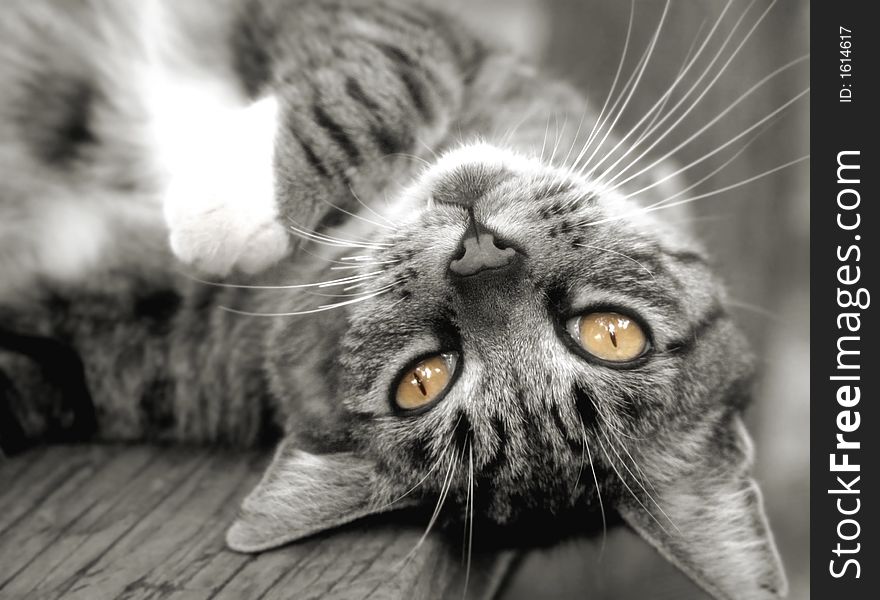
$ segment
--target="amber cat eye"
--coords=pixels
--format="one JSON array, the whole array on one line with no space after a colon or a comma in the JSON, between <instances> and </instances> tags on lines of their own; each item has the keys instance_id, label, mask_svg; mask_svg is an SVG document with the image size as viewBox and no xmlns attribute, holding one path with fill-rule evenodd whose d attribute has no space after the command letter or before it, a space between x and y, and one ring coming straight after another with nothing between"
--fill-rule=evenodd
<instances>
[{"instance_id":1,"label":"amber cat eye","mask_svg":"<svg viewBox=\"0 0 880 600\"><path fill-rule=\"evenodd\" d=\"M455 356L451 354L439 354L423 359L405 372L398 384L395 396L395 402L398 407L405 410L415 410L426 406L438 398L447 388L451 380L455 365Z\"/></svg>"},{"instance_id":2,"label":"amber cat eye","mask_svg":"<svg viewBox=\"0 0 880 600\"><path fill-rule=\"evenodd\" d=\"M596 312L581 316L575 320L576 330L572 332L583 349L592 355L600 359L611 362L627 362L640 357L646 351L648 344L647 336L636 321L623 314L615 312Z\"/></svg>"}]
</instances>

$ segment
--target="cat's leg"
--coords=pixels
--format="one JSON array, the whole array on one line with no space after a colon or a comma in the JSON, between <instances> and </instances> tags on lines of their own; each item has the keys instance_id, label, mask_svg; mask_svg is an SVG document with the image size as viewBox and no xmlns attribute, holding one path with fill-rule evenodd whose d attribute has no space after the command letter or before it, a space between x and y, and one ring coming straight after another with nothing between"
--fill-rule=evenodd
<instances>
[{"instance_id":1,"label":"cat's leg","mask_svg":"<svg viewBox=\"0 0 880 600\"><path fill-rule=\"evenodd\" d=\"M285 255L293 244L362 210L360 202L376 206L391 183L406 184L423 159L448 139L464 101L468 79L483 55L479 41L454 27L446 17L407 4L351 1L337 3L279 0L244 0L230 24L230 61L238 83L255 102L245 108L220 107L213 118L200 100L181 124L171 117L161 129L165 155L177 158L164 200L174 253L181 259L211 273L224 274L233 270L258 271ZM187 143L176 141L175 134L186 131ZM168 114L182 114L179 100ZM200 91L216 100L216 93Z\"/></svg>"},{"instance_id":2,"label":"cat's leg","mask_svg":"<svg viewBox=\"0 0 880 600\"><path fill-rule=\"evenodd\" d=\"M268 97L247 107L202 105L203 114L191 117L197 122L190 121L182 130L186 132L184 140L177 136L173 127L160 135L165 145L161 153L168 162L168 181L163 198L163 210L169 227L171 248L178 258L204 272L223 276L235 268L252 274L272 265L288 253L288 233L279 218L275 198L275 179L272 159L277 122L277 104L274 98Z\"/></svg>"}]
</instances>

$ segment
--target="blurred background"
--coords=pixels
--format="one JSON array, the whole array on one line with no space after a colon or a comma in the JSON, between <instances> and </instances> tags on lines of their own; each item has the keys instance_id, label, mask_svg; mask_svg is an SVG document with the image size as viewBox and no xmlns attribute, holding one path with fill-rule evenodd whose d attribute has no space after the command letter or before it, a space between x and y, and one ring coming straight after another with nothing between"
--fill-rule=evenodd
<instances>
[{"instance_id":1,"label":"blurred background","mask_svg":"<svg viewBox=\"0 0 880 600\"><path fill-rule=\"evenodd\" d=\"M756 443L756 476L763 489L766 509L790 580L790 599L809 598L809 162L801 162L744 185L690 204L692 216L688 219L710 252L729 288L734 314L750 338L760 361L761 375L747 420ZM449 0L459 13L485 34L538 61L547 72L575 84L598 109L604 104L622 53L631 5L625 0ZM620 529L609 535L604 555L599 555L599 541L578 540L530 553L505 589L504 599L697 599L706 597L630 532ZM809 8L807 0L733 1L705 52L710 58L742 17L720 59L691 97L707 92L676 132L655 149L658 157L701 128L766 76L809 51ZM667 17L645 75L614 131L625 134L670 86L692 49L699 46L727 4L720 0L671 0ZM762 134L734 161L687 195L699 195L743 181L809 154L809 94L754 131ZM717 148L809 87L809 61L803 61L768 81L673 158L684 166ZM655 32L666 0L635 0L631 48L622 73L628 77ZM751 138L751 133L684 174L688 183L695 182L714 171ZM714 84L708 84L765 11L763 19ZM709 59L698 62L679 87L684 92L696 80Z\"/></svg>"}]
</instances>

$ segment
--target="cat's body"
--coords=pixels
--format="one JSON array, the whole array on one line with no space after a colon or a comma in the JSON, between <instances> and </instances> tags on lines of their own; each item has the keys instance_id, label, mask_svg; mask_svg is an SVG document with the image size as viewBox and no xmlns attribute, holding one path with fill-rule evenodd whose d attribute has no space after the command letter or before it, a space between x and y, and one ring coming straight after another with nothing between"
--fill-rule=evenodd
<instances>
[{"instance_id":1,"label":"cat's body","mask_svg":"<svg viewBox=\"0 0 880 600\"><path fill-rule=\"evenodd\" d=\"M504 525L530 512L559 513L580 505L593 514L601 499L706 588L720 597L769 597L785 590L756 490L747 473L751 450L739 419L752 371L745 343L724 310L724 294L697 246L625 197L625 189L599 185L573 170L598 114L567 86L544 79L517 59L494 50L441 13L404 3L231 0L174 13L169 2L120 4L95 0L50 10L11 4L6 34L0 106L0 206L4 216L0 249L2 337L7 403L28 438L94 425L98 439L143 439L254 444L281 430L286 435L272 467L247 502L228 539L237 550L258 551L390 506L411 487L407 501L447 500ZM640 322L647 339L642 355L617 365L591 357L570 338L569 323L583 314L614 310ZM435 404L411 413L394 404L394 388L413 363L441 352L454 354L450 381ZM659 165L630 183L647 203L667 196L668 172ZM56 390L40 394L27 386L48 379ZM552 120L581 124L551 133ZM66 364L61 375L50 373L59 354ZM195 280L183 272L202 273L218 286Z\"/></svg>"}]
</instances>

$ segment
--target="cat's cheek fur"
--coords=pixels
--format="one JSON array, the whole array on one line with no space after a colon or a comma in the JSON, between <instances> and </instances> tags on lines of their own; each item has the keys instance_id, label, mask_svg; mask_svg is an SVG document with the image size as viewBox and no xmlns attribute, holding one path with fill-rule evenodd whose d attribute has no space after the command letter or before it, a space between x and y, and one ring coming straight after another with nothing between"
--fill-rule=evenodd
<instances>
[{"instance_id":1,"label":"cat's cheek fur","mask_svg":"<svg viewBox=\"0 0 880 600\"><path fill-rule=\"evenodd\" d=\"M273 152L278 110L276 100L270 96L245 108L218 107L179 125L180 139L175 139L177 130L172 123L160 129L159 136L170 180L163 199L164 214L169 227L171 248L179 259L203 272L215 275L225 275L234 270L256 273L270 266L288 254L289 246L288 233L278 220L273 162Z\"/></svg>"}]
</instances>

